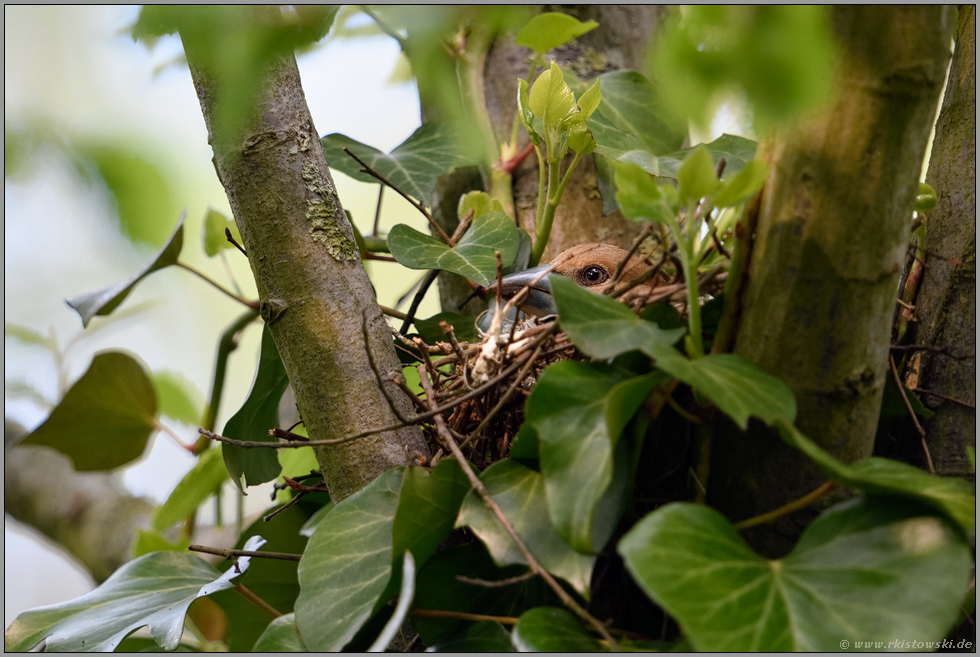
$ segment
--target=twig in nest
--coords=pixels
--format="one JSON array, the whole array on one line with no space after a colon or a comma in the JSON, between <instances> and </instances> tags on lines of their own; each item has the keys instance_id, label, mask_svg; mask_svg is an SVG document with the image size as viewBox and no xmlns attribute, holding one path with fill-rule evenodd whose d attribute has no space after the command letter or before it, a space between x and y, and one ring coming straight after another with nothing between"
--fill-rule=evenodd
<instances>
[{"instance_id":1,"label":"twig in nest","mask_svg":"<svg viewBox=\"0 0 980 657\"><path fill-rule=\"evenodd\" d=\"M902 381L898 373L893 356L889 353L889 361L888 365L907 410L919 434L926 459L927 469L931 474L935 474L935 470L931 455L926 440L926 432L919 422L917 417L909 401Z\"/></svg>"},{"instance_id":2,"label":"twig in nest","mask_svg":"<svg viewBox=\"0 0 980 657\"><path fill-rule=\"evenodd\" d=\"M665 263L668 256L666 251L657 263L638 277L629 282L623 287L619 289L614 289L615 286L609 286L604 294L618 298L627 292L657 276Z\"/></svg>"},{"instance_id":3,"label":"twig in nest","mask_svg":"<svg viewBox=\"0 0 980 657\"><path fill-rule=\"evenodd\" d=\"M374 374L378 385L383 395L386 399L393 413L397 419L404 423L408 423L408 418L403 415L397 404L385 386L383 377L377 366L372 352L367 325L367 310L362 310L362 321L361 326L363 339L370 368Z\"/></svg>"},{"instance_id":4,"label":"twig in nest","mask_svg":"<svg viewBox=\"0 0 980 657\"><path fill-rule=\"evenodd\" d=\"M640 235L636 238L627 252L618 264L607 289L606 294L610 293L612 288L618 283L627 264L644 240L652 233L653 227L652 223L647 223Z\"/></svg>"}]
</instances>

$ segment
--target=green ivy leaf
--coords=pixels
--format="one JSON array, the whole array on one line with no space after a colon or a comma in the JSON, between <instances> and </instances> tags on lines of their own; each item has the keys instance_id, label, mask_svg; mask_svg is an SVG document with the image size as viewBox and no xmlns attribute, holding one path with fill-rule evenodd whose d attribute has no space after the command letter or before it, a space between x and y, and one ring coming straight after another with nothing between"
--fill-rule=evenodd
<instances>
[{"instance_id":1,"label":"green ivy leaf","mask_svg":"<svg viewBox=\"0 0 980 657\"><path fill-rule=\"evenodd\" d=\"M135 460L142 455L150 436L156 429L157 401L153 386L142 365L129 355L115 351L106 351L96 355L87 371L69 390L45 422L24 440L23 444L43 445L54 448L70 457L77 471L112 470Z\"/></svg>"},{"instance_id":2,"label":"green ivy leaf","mask_svg":"<svg viewBox=\"0 0 980 657\"><path fill-rule=\"evenodd\" d=\"M185 552L190 544L190 538L185 536L181 538L175 543L171 542L159 532L151 529L137 528L137 538L133 548L133 558L137 558L149 553L166 551L181 552Z\"/></svg>"},{"instance_id":3,"label":"green ivy leaf","mask_svg":"<svg viewBox=\"0 0 980 657\"><path fill-rule=\"evenodd\" d=\"M440 325L440 321L445 321L451 326L458 341L476 343L480 341L475 324L475 318L471 316L466 316L450 312L443 312L426 319L415 319L414 324L418 330L419 335L427 344L432 345L439 341L446 342L447 338Z\"/></svg>"},{"instance_id":4,"label":"green ivy leaf","mask_svg":"<svg viewBox=\"0 0 980 657\"><path fill-rule=\"evenodd\" d=\"M730 175L738 173L750 162L754 159L757 148L757 142L738 136L726 134L705 145L715 166L722 157L726 160L725 174ZM612 157L624 162L629 162L640 166L650 174L670 178L677 178L679 166L699 146L678 150L665 155L657 156L647 150L639 149L631 150L627 149Z\"/></svg>"},{"instance_id":5,"label":"green ivy leaf","mask_svg":"<svg viewBox=\"0 0 980 657\"><path fill-rule=\"evenodd\" d=\"M203 414L204 400L203 396L192 381L179 373L166 370L162 370L153 373L152 379L158 402L159 413L189 425L194 425L199 422Z\"/></svg>"},{"instance_id":6,"label":"green ivy leaf","mask_svg":"<svg viewBox=\"0 0 980 657\"><path fill-rule=\"evenodd\" d=\"M593 20L582 22L566 14L555 12L543 12L530 20L518 33L515 38L516 45L530 48L541 55L578 37L598 27L599 23Z\"/></svg>"},{"instance_id":7,"label":"green ivy leaf","mask_svg":"<svg viewBox=\"0 0 980 657\"><path fill-rule=\"evenodd\" d=\"M220 250L235 247L228 241L225 233L226 229L230 230L233 238L242 245L242 238L235 221L226 217L224 214L209 208L203 224L203 237L205 252L210 257L214 257Z\"/></svg>"},{"instance_id":8,"label":"green ivy leaf","mask_svg":"<svg viewBox=\"0 0 980 657\"><path fill-rule=\"evenodd\" d=\"M530 90L529 99L529 105L534 115L542 119L546 126L554 126L567 119L577 108L573 94L565 82L561 70L553 61L551 67L539 76Z\"/></svg>"},{"instance_id":9,"label":"green ivy leaf","mask_svg":"<svg viewBox=\"0 0 980 657\"><path fill-rule=\"evenodd\" d=\"M150 274L160 269L176 264L183 244L183 226L186 215L186 211L181 214L177 225L170 237L157 253L130 278L103 290L66 299L66 303L80 315L85 328L94 317L108 315L123 301L137 283Z\"/></svg>"},{"instance_id":10,"label":"green ivy leaf","mask_svg":"<svg viewBox=\"0 0 980 657\"><path fill-rule=\"evenodd\" d=\"M212 448L204 452L193 468L181 479L164 504L157 508L153 517L152 526L155 531L162 532L179 522L185 521L203 502L216 493L227 478L228 474L224 466L220 449Z\"/></svg>"},{"instance_id":11,"label":"green ivy leaf","mask_svg":"<svg viewBox=\"0 0 980 657\"><path fill-rule=\"evenodd\" d=\"M683 205L695 204L703 197L713 194L720 184L717 178L715 166L711 156L706 147L699 145L684 161L678 169L677 174L679 198Z\"/></svg>"},{"instance_id":12,"label":"green ivy leaf","mask_svg":"<svg viewBox=\"0 0 980 657\"><path fill-rule=\"evenodd\" d=\"M764 162L757 160L752 160L739 172L726 178L712 195L712 202L717 207L731 207L746 201L762 188L768 174L768 168Z\"/></svg>"},{"instance_id":13,"label":"green ivy leaf","mask_svg":"<svg viewBox=\"0 0 980 657\"><path fill-rule=\"evenodd\" d=\"M605 73L599 77L602 102L598 106L598 111L588 119L588 124L597 142L597 152L615 160L628 151L639 150L655 154L668 153L680 148L687 134L686 123L665 118L659 91L649 80L636 71L622 70Z\"/></svg>"},{"instance_id":14,"label":"green ivy leaf","mask_svg":"<svg viewBox=\"0 0 980 657\"><path fill-rule=\"evenodd\" d=\"M641 588L677 620L697 651L838 651L844 638L890 642L901 636L927 640L941 639L955 619L970 578L971 551L944 520L924 513L922 507L892 500L858 498L828 510L809 526L792 552L783 560L769 560L755 554L721 514L705 505L671 503L649 514L623 537L618 549Z\"/></svg>"},{"instance_id":15,"label":"green ivy leaf","mask_svg":"<svg viewBox=\"0 0 980 657\"><path fill-rule=\"evenodd\" d=\"M543 476L513 461L502 460L487 468L480 477L488 491L530 551L544 568L555 575L564 579L582 596L589 598L589 585L594 559L577 553L569 548L554 529L549 516ZM476 491L470 491L464 500L455 526L467 526L483 541L497 565L526 564L525 558L494 514L488 510Z\"/></svg>"},{"instance_id":16,"label":"green ivy leaf","mask_svg":"<svg viewBox=\"0 0 980 657\"><path fill-rule=\"evenodd\" d=\"M666 193L674 188L669 185L658 185L645 170L635 164L612 161L616 191L615 198L619 208L627 219L635 221L647 221L668 222L676 213Z\"/></svg>"},{"instance_id":17,"label":"green ivy leaf","mask_svg":"<svg viewBox=\"0 0 980 657\"><path fill-rule=\"evenodd\" d=\"M460 197L457 207L457 217L461 220L472 208L473 212L473 220L491 212L503 212L502 204L497 199L491 199L490 195L483 191L478 190L467 193Z\"/></svg>"},{"instance_id":18,"label":"green ivy leaf","mask_svg":"<svg viewBox=\"0 0 980 657\"><path fill-rule=\"evenodd\" d=\"M539 435L541 472L544 478L549 513L553 526L568 545L580 553L593 554L602 548L611 536L622 512L631 471L626 445L619 440L623 430L645 397L656 384L666 382L666 377L657 374L635 377L632 372L606 364L565 361L549 366L541 376L527 403L526 418Z\"/></svg>"},{"instance_id":19,"label":"green ivy leaf","mask_svg":"<svg viewBox=\"0 0 980 657\"><path fill-rule=\"evenodd\" d=\"M110 651L129 634L140 627L147 626L152 637L163 649L172 650L177 646L183 631L183 621L187 609L195 599L235 586L230 580L248 568L250 557L238 558L238 568L231 568L223 575L197 555L167 551L148 554L123 565L96 589L76 599L26 612L17 617L5 633L5 651L28 651L44 640L46 652L81 651L101 652ZM260 539L246 549L255 550L262 544Z\"/></svg>"},{"instance_id":20,"label":"green ivy leaf","mask_svg":"<svg viewBox=\"0 0 980 657\"><path fill-rule=\"evenodd\" d=\"M256 372L251 389L243 405L225 425L223 435L240 440L278 442L278 438L269 435L269 430L278 426L278 410L279 402L289 383L282 361L267 325L263 325L263 331L260 352ZM247 449L223 443L221 448L229 475L244 494L244 486L253 486L270 481L280 474L281 468L276 451L271 449Z\"/></svg>"},{"instance_id":21,"label":"green ivy leaf","mask_svg":"<svg viewBox=\"0 0 980 657\"><path fill-rule=\"evenodd\" d=\"M309 652L298 632L296 624L295 614L291 613L279 617L273 620L258 639L253 648L253 652L267 653L284 652Z\"/></svg>"},{"instance_id":22,"label":"green ivy leaf","mask_svg":"<svg viewBox=\"0 0 980 657\"><path fill-rule=\"evenodd\" d=\"M676 342L684 333L686 329L680 328L664 331L655 324L638 317L625 305L609 297L597 294L577 285L568 278L553 275L550 280L562 327L573 342L584 353L595 358L609 358L625 352L640 348L648 348L652 343L668 346Z\"/></svg>"},{"instance_id":23,"label":"green ivy leaf","mask_svg":"<svg viewBox=\"0 0 980 657\"><path fill-rule=\"evenodd\" d=\"M492 212L476 219L454 248L403 224L395 225L388 234L388 245L393 256L404 266L414 269L443 269L469 278L484 286L489 285L496 277L496 264L495 251L500 250L503 265L508 266L515 260L520 244L518 230L512 219L503 213Z\"/></svg>"},{"instance_id":24,"label":"green ivy leaf","mask_svg":"<svg viewBox=\"0 0 980 657\"><path fill-rule=\"evenodd\" d=\"M377 183L377 179L361 171L361 165L341 149L345 147L359 157L395 186L423 203L427 201L433 192L437 178L453 170L457 154L456 137L449 125L438 123L428 123L421 126L405 141L388 154L338 133L327 135L321 140L327 162L332 169L336 169L357 180L364 182Z\"/></svg>"},{"instance_id":25,"label":"green ivy leaf","mask_svg":"<svg viewBox=\"0 0 980 657\"><path fill-rule=\"evenodd\" d=\"M788 422L778 422L777 427L783 440L803 452L812 459L829 478L844 486L859 489L871 494L895 495L913 499L937 510L956 522L967 535L974 533L976 511L975 494L969 483L961 479L931 475L905 463L877 457L868 458L851 465L843 465Z\"/></svg>"},{"instance_id":26,"label":"green ivy leaf","mask_svg":"<svg viewBox=\"0 0 980 657\"><path fill-rule=\"evenodd\" d=\"M492 621L481 621L472 623L457 631L441 635L428 650L434 652L473 653L491 653L514 652L510 634L500 623Z\"/></svg>"},{"instance_id":27,"label":"green ivy leaf","mask_svg":"<svg viewBox=\"0 0 980 657\"><path fill-rule=\"evenodd\" d=\"M520 618L513 631L512 640L515 647L521 652L578 653L602 651L602 645L582 625L574 615L565 609L550 607L539 607L526 611Z\"/></svg>"},{"instance_id":28,"label":"green ivy leaf","mask_svg":"<svg viewBox=\"0 0 980 657\"><path fill-rule=\"evenodd\" d=\"M372 615L392 573L393 545L392 531L405 469L401 468L385 472L366 487L337 504L320 523L310 540L299 566L300 593L296 603L296 620L303 642L313 651L337 651L343 648Z\"/></svg>"},{"instance_id":29,"label":"green ivy leaf","mask_svg":"<svg viewBox=\"0 0 980 657\"><path fill-rule=\"evenodd\" d=\"M914 211L919 212L927 212L933 209L937 202L937 196L935 191L930 185L920 182L918 192L916 196Z\"/></svg>"},{"instance_id":30,"label":"green ivy leaf","mask_svg":"<svg viewBox=\"0 0 980 657\"><path fill-rule=\"evenodd\" d=\"M643 350L655 360L658 368L688 384L706 397L728 416L743 430L747 429L749 416L755 416L769 424L782 420L792 423L796 416L796 403L792 392L784 382L761 371L754 362L733 354L713 354L690 360L671 347L660 344L652 344Z\"/></svg>"}]
</instances>

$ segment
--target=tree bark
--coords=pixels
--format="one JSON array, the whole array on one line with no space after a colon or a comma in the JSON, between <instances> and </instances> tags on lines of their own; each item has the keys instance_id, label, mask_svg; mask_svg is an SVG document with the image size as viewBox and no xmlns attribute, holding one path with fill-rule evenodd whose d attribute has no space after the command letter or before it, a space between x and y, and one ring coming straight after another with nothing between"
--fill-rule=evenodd
<instances>
[{"instance_id":1,"label":"tree bark","mask_svg":"<svg viewBox=\"0 0 980 657\"><path fill-rule=\"evenodd\" d=\"M949 74L947 88L938 122L926 181L937 191L937 206L927 215L926 270L916 300L917 323L913 343L947 351L943 353L919 351L911 359L906 381L910 387L927 390L976 405L976 140L976 7L964 4L959 10L956 46ZM976 428L975 410L939 397L922 394L922 399L936 414L924 424L936 473L974 478L965 447L975 446Z\"/></svg>"},{"instance_id":2,"label":"tree bark","mask_svg":"<svg viewBox=\"0 0 980 657\"><path fill-rule=\"evenodd\" d=\"M206 70L200 43L182 27L181 37L214 152L214 163L241 232L261 300L261 315L270 328L290 379L304 423L312 440L331 439L398 422L368 362L361 326L363 312L375 360L382 374L401 372L392 338L357 250L351 228L340 203L305 98L294 56L273 57L266 68L261 92L243 127L234 129L216 120L217 83L211 71ZM407 464L406 450L429 454L419 428L412 426L336 446L316 448L317 458L333 500L337 502L354 493L385 470ZM404 414L410 411L409 401L393 383L385 383Z\"/></svg>"},{"instance_id":3,"label":"tree bark","mask_svg":"<svg viewBox=\"0 0 980 657\"><path fill-rule=\"evenodd\" d=\"M949 57L949 8L904 6L900 7L836 7L831 12L841 55L832 99L824 111L796 126L778 131L773 140L770 177L762 198L741 317L737 327L735 352L758 363L763 370L789 383L797 399L799 429L846 464L871 455L887 368L891 323L901 265L904 259L920 169ZM770 433L752 431L744 435L714 441L710 501L735 521L774 509L818 487L825 477L808 459ZM758 548L771 554L783 552L812 518L814 511L794 515L749 535Z\"/></svg>"}]
</instances>

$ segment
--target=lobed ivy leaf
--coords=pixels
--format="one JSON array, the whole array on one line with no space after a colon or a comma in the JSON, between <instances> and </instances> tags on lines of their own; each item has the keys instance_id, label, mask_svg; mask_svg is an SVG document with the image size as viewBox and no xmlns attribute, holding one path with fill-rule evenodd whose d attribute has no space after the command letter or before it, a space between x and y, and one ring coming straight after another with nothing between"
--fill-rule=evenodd
<instances>
[{"instance_id":1,"label":"lobed ivy leaf","mask_svg":"<svg viewBox=\"0 0 980 657\"><path fill-rule=\"evenodd\" d=\"M510 217L500 212L491 212L476 219L454 248L403 224L395 225L388 234L389 249L398 262L412 269L444 269L471 279L484 286L489 285L496 277L496 264L495 251L500 250L503 266L508 266L514 262L520 246L519 230Z\"/></svg>"},{"instance_id":2,"label":"lobed ivy leaf","mask_svg":"<svg viewBox=\"0 0 980 657\"><path fill-rule=\"evenodd\" d=\"M632 372L607 364L564 361L549 366L541 376L527 403L526 418L538 433L540 460L551 523L565 542L577 552L593 555L606 544L617 524L625 503L625 493L630 483L629 451L620 439L623 429L652 388L667 379L660 373L635 378Z\"/></svg>"},{"instance_id":3,"label":"lobed ivy leaf","mask_svg":"<svg viewBox=\"0 0 980 657\"><path fill-rule=\"evenodd\" d=\"M541 55L578 37L598 27L599 23L593 20L582 22L566 14L555 12L544 12L532 18L518 33L515 38L516 45L530 48Z\"/></svg>"},{"instance_id":4,"label":"lobed ivy leaf","mask_svg":"<svg viewBox=\"0 0 980 657\"><path fill-rule=\"evenodd\" d=\"M318 526L308 543L299 565L300 594L296 602L296 623L304 643L311 651L339 651L352 639L360 628L373 614L392 573L393 545L392 531L404 475L404 467L385 472L367 486L334 506Z\"/></svg>"},{"instance_id":5,"label":"lobed ivy leaf","mask_svg":"<svg viewBox=\"0 0 980 657\"><path fill-rule=\"evenodd\" d=\"M624 536L617 547L632 575L648 595L675 618L697 651L839 651L843 636L885 642L908 636L924 640L940 640L954 621L970 579L971 551L949 524L920 507L892 499L858 498L828 510L808 527L791 553L782 560L770 560L755 554L721 514L707 506L673 502L649 514Z\"/></svg>"},{"instance_id":6,"label":"lobed ivy leaf","mask_svg":"<svg viewBox=\"0 0 980 657\"><path fill-rule=\"evenodd\" d=\"M493 621L482 621L472 623L457 631L442 634L428 650L432 652L474 653L491 653L514 652L510 634L500 623Z\"/></svg>"},{"instance_id":7,"label":"lobed ivy leaf","mask_svg":"<svg viewBox=\"0 0 980 657\"><path fill-rule=\"evenodd\" d=\"M644 320L637 316L625 305L609 297L597 294L577 285L566 277L553 276L549 278L563 329L576 346L584 353L595 358L609 358L625 352L658 344L667 347L677 341L685 332L684 327L663 331L657 324Z\"/></svg>"},{"instance_id":8,"label":"lobed ivy leaf","mask_svg":"<svg viewBox=\"0 0 980 657\"><path fill-rule=\"evenodd\" d=\"M578 110L573 93L564 80L562 72L556 63L552 62L551 67L540 75L531 87L529 95L529 106L535 116L543 120L545 126L554 126L567 119Z\"/></svg>"},{"instance_id":9,"label":"lobed ivy leaf","mask_svg":"<svg viewBox=\"0 0 980 657\"><path fill-rule=\"evenodd\" d=\"M715 166L722 157L726 160L725 174L730 175L740 172L748 163L754 159L757 148L757 142L738 136L726 134L705 145ZM636 164L653 175L671 178L676 178L680 166L696 147L678 150L658 157L648 150L636 149L619 153L615 159Z\"/></svg>"},{"instance_id":10,"label":"lobed ivy leaf","mask_svg":"<svg viewBox=\"0 0 980 657\"><path fill-rule=\"evenodd\" d=\"M253 652L271 653L276 652L309 652L298 632L294 612L279 617L273 620L258 639L253 648Z\"/></svg>"},{"instance_id":11,"label":"lobed ivy leaf","mask_svg":"<svg viewBox=\"0 0 980 657\"><path fill-rule=\"evenodd\" d=\"M362 182L378 183L377 179L361 171L361 165L343 151L344 147L353 152L393 185L419 201L426 202L432 195L437 178L450 172L456 164L456 135L448 124L432 122L424 124L407 139L388 154L338 133L327 135L321 141L326 159L330 167Z\"/></svg>"},{"instance_id":12,"label":"lobed ivy leaf","mask_svg":"<svg viewBox=\"0 0 980 657\"><path fill-rule=\"evenodd\" d=\"M151 553L126 563L94 590L73 600L28 611L18 616L5 633L5 651L28 651L44 640L46 652L79 651L97 652L112 651L128 634L141 627L148 626L152 638L167 651L176 648L183 631L184 617L189 606L196 599L234 586L230 580L248 569L250 557L242 557L237 560L237 568L231 568L223 574L195 554L168 552ZM264 544L260 536L245 548L252 551Z\"/></svg>"},{"instance_id":13,"label":"lobed ivy leaf","mask_svg":"<svg viewBox=\"0 0 980 657\"><path fill-rule=\"evenodd\" d=\"M133 288L144 278L154 272L177 263L183 245L183 231L186 209L181 215L176 227L159 251L130 278L117 284L99 291L66 299L66 303L78 313L86 328L93 317L109 315L123 301Z\"/></svg>"},{"instance_id":14,"label":"lobed ivy leaf","mask_svg":"<svg viewBox=\"0 0 980 657\"><path fill-rule=\"evenodd\" d=\"M684 160L677 171L678 188L679 198L682 205L696 204L701 198L713 194L720 184L716 174L716 169L712 158L706 147L702 144L696 147Z\"/></svg>"},{"instance_id":15,"label":"lobed ivy leaf","mask_svg":"<svg viewBox=\"0 0 980 657\"><path fill-rule=\"evenodd\" d=\"M193 425L200 421L203 414L204 402L203 396L191 380L179 373L167 370L153 372L152 379L158 402L159 413L189 425Z\"/></svg>"},{"instance_id":16,"label":"lobed ivy leaf","mask_svg":"<svg viewBox=\"0 0 980 657\"><path fill-rule=\"evenodd\" d=\"M279 403L289 383L283 363L267 325L263 325L263 330L259 358L251 389L241 408L229 419L224 428L223 436L240 440L278 442L278 438L269 435L269 430L279 425ZM228 473L240 490L245 493L244 486L253 486L273 480L280 474L281 468L276 451L271 449L247 449L224 443L221 448Z\"/></svg>"},{"instance_id":17,"label":"lobed ivy leaf","mask_svg":"<svg viewBox=\"0 0 980 657\"><path fill-rule=\"evenodd\" d=\"M220 212L209 208L203 224L203 241L206 254L210 257L214 257L220 250L228 248L234 248L227 238L224 230L229 229L233 238L241 245L242 238L235 221L228 218Z\"/></svg>"},{"instance_id":18,"label":"lobed ivy leaf","mask_svg":"<svg viewBox=\"0 0 980 657\"><path fill-rule=\"evenodd\" d=\"M668 119L663 111L659 90L639 72L628 70L607 72L599 77L602 102L598 106L598 111L588 119L588 124L596 141L598 153L616 160L629 151L637 150L654 154L670 153L680 148L687 134L686 124Z\"/></svg>"},{"instance_id":19,"label":"lobed ivy leaf","mask_svg":"<svg viewBox=\"0 0 980 657\"><path fill-rule=\"evenodd\" d=\"M731 207L746 201L761 189L768 175L768 168L764 162L757 160L752 160L739 172L729 176L721 182L720 186L713 192L711 200L716 207Z\"/></svg>"},{"instance_id":20,"label":"lobed ivy leaf","mask_svg":"<svg viewBox=\"0 0 980 657\"><path fill-rule=\"evenodd\" d=\"M112 470L135 460L142 455L150 436L156 429L157 401L153 386L142 365L129 355L116 351L106 351L96 355L87 371L69 390L44 423L24 440L23 444L42 445L54 448L70 457L76 471Z\"/></svg>"},{"instance_id":21,"label":"lobed ivy leaf","mask_svg":"<svg viewBox=\"0 0 980 657\"><path fill-rule=\"evenodd\" d=\"M157 508L153 515L152 528L158 532L163 532L179 522L185 521L206 500L217 492L228 476L222 460L221 449L211 448L203 453L193 468L181 479L164 504Z\"/></svg>"},{"instance_id":22,"label":"lobed ivy leaf","mask_svg":"<svg viewBox=\"0 0 980 657\"><path fill-rule=\"evenodd\" d=\"M521 616L513 631L512 637L513 645L521 652L579 653L590 652L601 652L602 645L587 631L573 614L565 609L550 607L538 607L527 611Z\"/></svg>"},{"instance_id":23,"label":"lobed ivy leaf","mask_svg":"<svg viewBox=\"0 0 980 657\"><path fill-rule=\"evenodd\" d=\"M976 504L974 491L968 482L958 478L931 475L907 464L885 458L871 457L849 465L842 464L786 421L776 423L783 440L803 452L812 459L829 478L842 485L864 491L870 494L893 495L912 499L937 510L958 524L967 535L975 533Z\"/></svg>"},{"instance_id":24,"label":"lobed ivy leaf","mask_svg":"<svg viewBox=\"0 0 980 657\"><path fill-rule=\"evenodd\" d=\"M550 520L543 476L511 460L502 460L487 468L480 477L486 488L530 551L544 568L555 575L564 579L583 597L588 598L592 567L596 559L573 552L554 529ZM494 514L488 510L483 501L475 491L470 491L464 500L456 523L457 527L467 526L483 541L497 565L526 564L524 556Z\"/></svg>"},{"instance_id":25,"label":"lobed ivy leaf","mask_svg":"<svg viewBox=\"0 0 980 657\"><path fill-rule=\"evenodd\" d=\"M686 383L706 397L728 416L743 430L747 429L749 416L755 416L770 425L781 420L791 423L796 418L796 403L792 392L783 381L761 371L755 363L735 354L711 354L690 361L671 346L653 343L642 350L655 359L658 368Z\"/></svg>"}]
</instances>

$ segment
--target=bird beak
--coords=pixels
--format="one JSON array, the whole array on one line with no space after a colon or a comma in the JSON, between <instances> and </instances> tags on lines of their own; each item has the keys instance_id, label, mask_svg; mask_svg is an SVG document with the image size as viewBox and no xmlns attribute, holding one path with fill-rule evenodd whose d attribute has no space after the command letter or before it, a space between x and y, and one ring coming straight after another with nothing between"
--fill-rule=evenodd
<instances>
[{"instance_id":1,"label":"bird beak","mask_svg":"<svg viewBox=\"0 0 980 657\"><path fill-rule=\"evenodd\" d=\"M551 291L549 275L541 276L552 265L543 265L505 276L502 280L502 298L507 301L513 298L525 287L530 285L529 290L517 304L518 308L528 316L541 317L556 314L557 310ZM488 290L495 292L496 282Z\"/></svg>"}]
</instances>

